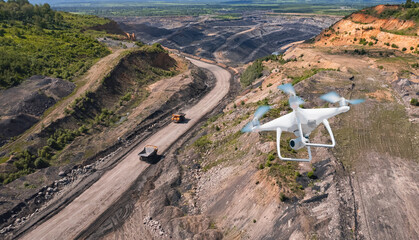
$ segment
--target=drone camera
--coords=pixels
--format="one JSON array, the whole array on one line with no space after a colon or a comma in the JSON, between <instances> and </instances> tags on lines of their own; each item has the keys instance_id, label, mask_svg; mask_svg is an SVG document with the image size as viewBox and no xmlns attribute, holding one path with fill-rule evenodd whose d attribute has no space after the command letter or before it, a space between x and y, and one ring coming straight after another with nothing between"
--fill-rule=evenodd
<instances>
[{"instance_id":1,"label":"drone camera","mask_svg":"<svg viewBox=\"0 0 419 240\"><path fill-rule=\"evenodd\" d=\"M300 136L299 138L293 139L291 139L289 143L290 147L294 150L298 150L304 147L306 145L303 142L302 138Z\"/></svg>"}]
</instances>

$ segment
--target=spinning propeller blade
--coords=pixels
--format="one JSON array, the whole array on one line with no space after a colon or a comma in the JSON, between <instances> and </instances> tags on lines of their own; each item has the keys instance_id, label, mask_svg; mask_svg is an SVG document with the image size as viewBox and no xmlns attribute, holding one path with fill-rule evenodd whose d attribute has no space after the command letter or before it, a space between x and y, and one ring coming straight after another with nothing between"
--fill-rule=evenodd
<instances>
[{"instance_id":1,"label":"spinning propeller blade","mask_svg":"<svg viewBox=\"0 0 419 240\"><path fill-rule=\"evenodd\" d=\"M264 106L260 106L256 111L254 114L254 118L259 119L262 117L264 117L262 116L272 108L270 106L266 106L266 105Z\"/></svg>"},{"instance_id":2,"label":"spinning propeller blade","mask_svg":"<svg viewBox=\"0 0 419 240\"><path fill-rule=\"evenodd\" d=\"M267 112L272 108L269 106L260 106L255 112L253 120L244 126L241 130L241 132L252 132L253 128L260 125L258 120L265 115L266 111Z\"/></svg>"},{"instance_id":3,"label":"spinning propeller blade","mask_svg":"<svg viewBox=\"0 0 419 240\"><path fill-rule=\"evenodd\" d=\"M253 127L253 123L251 122L250 122L244 126L241 130L241 132L245 133L247 132L251 132Z\"/></svg>"},{"instance_id":4,"label":"spinning propeller blade","mask_svg":"<svg viewBox=\"0 0 419 240\"><path fill-rule=\"evenodd\" d=\"M320 99L327 101L331 103L335 103L341 100L341 98L336 92L332 91L333 92L330 92L321 96Z\"/></svg>"},{"instance_id":5,"label":"spinning propeller blade","mask_svg":"<svg viewBox=\"0 0 419 240\"><path fill-rule=\"evenodd\" d=\"M336 92L332 91L333 92L330 92L321 96L320 98L331 103L334 103L339 102L341 106L346 106L348 103L353 105L361 103L365 101L364 99L360 99L348 100L338 95Z\"/></svg>"},{"instance_id":6,"label":"spinning propeller blade","mask_svg":"<svg viewBox=\"0 0 419 240\"><path fill-rule=\"evenodd\" d=\"M278 85L278 89L279 89L288 94L291 95L295 96L296 94L294 87L293 88L292 84L288 83L287 84L283 84L279 86Z\"/></svg>"},{"instance_id":7,"label":"spinning propeller blade","mask_svg":"<svg viewBox=\"0 0 419 240\"><path fill-rule=\"evenodd\" d=\"M298 107L299 105L304 104L304 100L296 95L295 89L294 88L291 83L286 83L288 84L283 84L277 87L279 89L286 93L290 95L289 102L290 105L293 109Z\"/></svg>"},{"instance_id":8,"label":"spinning propeller blade","mask_svg":"<svg viewBox=\"0 0 419 240\"><path fill-rule=\"evenodd\" d=\"M295 96L294 98L290 98L290 104L294 102L298 105L304 104L305 102L301 97Z\"/></svg>"},{"instance_id":9,"label":"spinning propeller blade","mask_svg":"<svg viewBox=\"0 0 419 240\"><path fill-rule=\"evenodd\" d=\"M353 105L358 104L365 102L365 99L355 99L353 100L347 100L347 102Z\"/></svg>"}]
</instances>

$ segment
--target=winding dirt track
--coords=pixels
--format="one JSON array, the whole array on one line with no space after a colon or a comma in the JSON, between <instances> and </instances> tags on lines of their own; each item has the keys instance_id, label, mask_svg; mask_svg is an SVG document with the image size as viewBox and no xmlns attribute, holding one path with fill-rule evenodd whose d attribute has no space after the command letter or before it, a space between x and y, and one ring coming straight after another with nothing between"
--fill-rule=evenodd
<instances>
[{"instance_id":1,"label":"winding dirt track","mask_svg":"<svg viewBox=\"0 0 419 240\"><path fill-rule=\"evenodd\" d=\"M229 72L217 66L192 59L188 59L195 65L202 68L206 68L214 74L216 78L216 84L213 90L210 92L193 107L185 111L186 117L191 120L186 124L176 124L172 123L162 129L145 141L141 143L132 151L116 166L107 172L95 183L78 197L59 212L52 217L23 236L22 239L74 239L81 232L89 226L110 206L118 200L121 196L132 184L140 174L143 171L147 168L148 164L139 160L137 154L146 144L150 144L158 146L160 152L167 150L171 145L206 114L216 107L219 103L228 93L230 85L229 81L231 76Z\"/></svg>"}]
</instances>

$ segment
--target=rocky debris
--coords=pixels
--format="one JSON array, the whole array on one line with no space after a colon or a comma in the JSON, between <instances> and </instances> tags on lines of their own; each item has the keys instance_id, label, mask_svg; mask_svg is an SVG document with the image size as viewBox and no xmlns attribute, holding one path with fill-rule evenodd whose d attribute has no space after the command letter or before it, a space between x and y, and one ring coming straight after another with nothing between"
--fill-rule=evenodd
<instances>
[{"instance_id":1,"label":"rocky debris","mask_svg":"<svg viewBox=\"0 0 419 240\"><path fill-rule=\"evenodd\" d=\"M47 186L43 186L35 195L32 200L26 201L28 205L33 205L41 207L36 209L30 214L22 217L18 217L19 214L12 215L8 222L12 223L0 229L0 234L6 234L16 229L21 226L32 217L39 212L47 207L54 198L55 195L60 195L64 194L60 191L65 191L74 188L73 185L90 174L104 167L106 167L106 163L114 156L122 150L122 148L118 148L117 150L113 152L91 164L85 166L77 165L73 169L66 171L60 171L58 174L61 178L53 182Z\"/></svg>"},{"instance_id":2,"label":"rocky debris","mask_svg":"<svg viewBox=\"0 0 419 240\"><path fill-rule=\"evenodd\" d=\"M143 219L143 223L154 236L160 239L165 238L173 238L169 235L164 231L160 222L152 219L152 217L148 216L147 216Z\"/></svg>"},{"instance_id":3,"label":"rocky debris","mask_svg":"<svg viewBox=\"0 0 419 240\"><path fill-rule=\"evenodd\" d=\"M419 107L411 105L411 99L416 98L414 99L419 99L419 77L412 73L411 74L409 78L399 78L395 81L391 83L393 87L399 95L402 100L403 105L405 106L410 117L409 120L412 122L419 122L419 118L416 116L419 116Z\"/></svg>"}]
</instances>

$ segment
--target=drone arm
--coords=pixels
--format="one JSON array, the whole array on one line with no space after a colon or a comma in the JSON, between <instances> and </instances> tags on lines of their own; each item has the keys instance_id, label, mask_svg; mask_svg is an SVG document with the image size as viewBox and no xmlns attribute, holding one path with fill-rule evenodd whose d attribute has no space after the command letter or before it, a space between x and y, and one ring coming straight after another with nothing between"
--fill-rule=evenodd
<instances>
[{"instance_id":1,"label":"drone arm","mask_svg":"<svg viewBox=\"0 0 419 240\"><path fill-rule=\"evenodd\" d=\"M306 162L310 162L312 158L310 147L311 146L307 146L307 150L309 155L309 157L308 159L304 159L290 158L282 157L280 151L280 139L282 132L281 128L277 128L277 149L278 155L281 160L288 161L295 161Z\"/></svg>"},{"instance_id":2,"label":"drone arm","mask_svg":"<svg viewBox=\"0 0 419 240\"><path fill-rule=\"evenodd\" d=\"M325 119L324 118L323 123L328 131L328 132L331 137L332 144L326 144L308 143L304 143L308 148L308 146L319 147L328 147L330 148L335 147L335 141L334 136L328 121L329 120ZM299 124L299 129L302 134L301 125L302 124Z\"/></svg>"}]
</instances>

